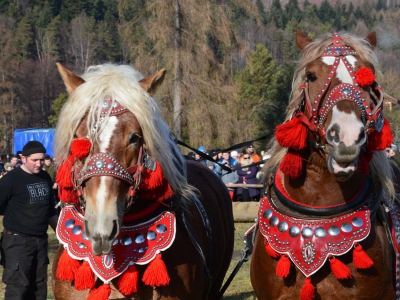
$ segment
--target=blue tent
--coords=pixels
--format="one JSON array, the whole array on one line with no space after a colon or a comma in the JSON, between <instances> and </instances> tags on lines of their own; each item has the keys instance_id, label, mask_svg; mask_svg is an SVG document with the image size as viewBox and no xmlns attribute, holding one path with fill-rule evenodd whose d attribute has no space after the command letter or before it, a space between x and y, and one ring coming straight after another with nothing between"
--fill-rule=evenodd
<instances>
[{"instance_id":1,"label":"blue tent","mask_svg":"<svg viewBox=\"0 0 400 300\"><path fill-rule=\"evenodd\" d=\"M14 155L18 151L22 151L23 146L28 142L34 140L41 142L47 150L47 154L53 157L53 142L55 131L55 129L51 128L46 129L42 128L30 128L28 129L18 129L14 130Z\"/></svg>"}]
</instances>

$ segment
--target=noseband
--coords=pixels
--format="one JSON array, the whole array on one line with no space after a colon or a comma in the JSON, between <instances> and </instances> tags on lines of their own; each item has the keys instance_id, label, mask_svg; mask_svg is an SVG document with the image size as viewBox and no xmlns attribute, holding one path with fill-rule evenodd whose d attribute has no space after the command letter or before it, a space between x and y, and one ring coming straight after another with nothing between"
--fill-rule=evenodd
<instances>
[{"instance_id":1,"label":"noseband","mask_svg":"<svg viewBox=\"0 0 400 300\"><path fill-rule=\"evenodd\" d=\"M308 92L309 88L307 81L300 86L305 96L306 109L305 116L301 118L303 123L307 125L310 130L318 135L325 141L325 129L323 126L330 111L339 101L346 100L354 101L358 106L362 113L362 121L367 132L374 130L381 132L384 122L382 113L383 97L383 89L375 82L370 86L379 100L378 102L371 94L373 102L368 105L356 76L356 72L353 67L346 58L347 55L357 55L356 51L349 47L343 46L340 37L339 33L333 33L333 45L326 47L321 57L335 57L335 60L323 87L314 100L311 100ZM342 60L354 83L342 83L334 87L328 96L327 100L324 105L320 108L322 97L324 96L337 72L337 68Z\"/></svg>"}]
</instances>

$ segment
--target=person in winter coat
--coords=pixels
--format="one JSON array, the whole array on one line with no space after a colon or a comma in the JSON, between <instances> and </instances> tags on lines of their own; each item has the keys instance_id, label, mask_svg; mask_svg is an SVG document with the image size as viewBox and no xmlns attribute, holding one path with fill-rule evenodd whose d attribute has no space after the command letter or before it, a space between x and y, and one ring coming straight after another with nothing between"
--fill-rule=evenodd
<instances>
[{"instance_id":1,"label":"person in winter coat","mask_svg":"<svg viewBox=\"0 0 400 300\"><path fill-rule=\"evenodd\" d=\"M256 177L258 170L256 166L245 167L253 163L253 159L249 153L245 153L242 158L241 163L237 167L237 171L239 178L238 183L251 184L257 184L258 180ZM244 188L238 187L236 193L239 200L245 202L255 201L259 201L260 191L258 188Z\"/></svg>"}]
</instances>

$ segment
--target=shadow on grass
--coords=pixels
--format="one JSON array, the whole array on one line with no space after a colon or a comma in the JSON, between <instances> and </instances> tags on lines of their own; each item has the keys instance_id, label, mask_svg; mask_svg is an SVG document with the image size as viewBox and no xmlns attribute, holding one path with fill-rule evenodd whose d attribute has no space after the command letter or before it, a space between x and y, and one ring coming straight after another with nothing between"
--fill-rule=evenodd
<instances>
[{"instance_id":1,"label":"shadow on grass","mask_svg":"<svg viewBox=\"0 0 400 300\"><path fill-rule=\"evenodd\" d=\"M224 296L223 299L226 300L235 300L252 299L256 299L254 292L241 292L243 293L238 293L234 295Z\"/></svg>"}]
</instances>

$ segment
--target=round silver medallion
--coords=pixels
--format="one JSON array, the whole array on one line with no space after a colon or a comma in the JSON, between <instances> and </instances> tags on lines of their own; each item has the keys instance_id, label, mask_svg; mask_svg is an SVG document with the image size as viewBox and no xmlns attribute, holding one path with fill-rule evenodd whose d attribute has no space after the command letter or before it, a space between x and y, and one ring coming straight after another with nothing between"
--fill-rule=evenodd
<instances>
[{"instance_id":1,"label":"round silver medallion","mask_svg":"<svg viewBox=\"0 0 400 300\"><path fill-rule=\"evenodd\" d=\"M136 234L134 240L135 238L135 243L138 244L140 244L144 242L145 240L144 236L142 235L144 234Z\"/></svg>"},{"instance_id":2,"label":"round silver medallion","mask_svg":"<svg viewBox=\"0 0 400 300\"><path fill-rule=\"evenodd\" d=\"M304 227L302 230L302 235L304 238L308 238L312 237L313 233L312 229L308 227Z\"/></svg>"},{"instance_id":3,"label":"round silver medallion","mask_svg":"<svg viewBox=\"0 0 400 300\"><path fill-rule=\"evenodd\" d=\"M124 236L122 236L120 240L121 244L125 246L130 245L132 242L132 240L130 236L126 235Z\"/></svg>"},{"instance_id":4,"label":"round silver medallion","mask_svg":"<svg viewBox=\"0 0 400 300\"><path fill-rule=\"evenodd\" d=\"M345 222L341 224L341 230L346 233L351 232L352 230L352 225L350 223L346 222Z\"/></svg>"},{"instance_id":5,"label":"round silver medallion","mask_svg":"<svg viewBox=\"0 0 400 300\"><path fill-rule=\"evenodd\" d=\"M300 233L300 231L299 227L295 226L292 226L291 228L290 226L289 233L292 237L297 237Z\"/></svg>"},{"instance_id":6,"label":"round silver medallion","mask_svg":"<svg viewBox=\"0 0 400 300\"><path fill-rule=\"evenodd\" d=\"M315 229L315 236L319 238L322 238L326 236L326 231L323 227L319 227Z\"/></svg>"},{"instance_id":7,"label":"round silver medallion","mask_svg":"<svg viewBox=\"0 0 400 300\"><path fill-rule=\"evenodd\" d=\"M144 248L142 247L138 249L138 253L144 253Z\"/></svg>"},{"instance_id":8,"label":"round silver medallion","mask_svg":"<svg viewBox=\"0 0 400 300\"><path fill-rule=\"evenodd\" d=\"M78 225L77 225L73 227L72 230L72 234L77 235L81 233L82 231L82 226Z\"/></svg>"},{"instance_id":9,"label":"round silver medallion","mask_svg":"<svg viewBox=\"0 0 400 300\"><path fill-rule=\"evenodd\" d=\"M74 219L70 219L65 222L65 227L68 228L72 228L74 226L75 222L75 221Z\"/></svg>"},{"instance_id":10,"label":"round silver medallion","mask_svg":"<svg viewBox=\"0 0 400 300\"><path fill-rule=\"evenodd\" d=\"M105 167L104 166L104 161L102 160L97 160L95 163L95 167L98 169Z\"/></svg>"},{"instance_id":11,"label":"round silver medallion","mask_svg":"<svg viewBox=\"0 0 400 300\"><path fill-rule=\"evenodd\" d=\"M280 222L278 226L278 230L281 232L284 232L288 230L288 226L287 222L283 221L281 222Z\"/></svg>"},{"instance_id":12,"label":"round silver medallion","mask_svg":"<svg viewBox=\"0 0 400 300\"><path fill-rule=\"evenodd\" d=\"M119 240L118 242L118 239L116 239L114 240L112 245L114 246L118 244Z\"/></svg>"},{"instance_id":13,"label":"round silver medallion","mask_svg":"<svg viewBox=\"0 0 400 300\"><path fill-rule=\"evenodd\" d=\"M82 239L87 240L88 240L88 239L85 232L83 232L82 235Z\"/></svg>"},{"instance_id":14,"label":"round silver medallion","mask_svg":"<svg viewBox=\"0 0 400 300\"><path fill-rule=\"evenodd\" d=\"M273 216L271 217L269 222L271 226L276 226L279 222L279 218L277 216Z\"/></svg>"},{"instance_id":15,"label":"round silver medallion","mask_svg":"<svg viewBox=\"0 0 400 300\"><path fill-rule=\"evenodd\" d=\"M272 210L270 209L266 209L263 214L263 216L265 219L269 219L272 215Z\"/></svg>"},{"instance_id":16,"label":"round silver medallion","mask_svg":"<svg viewBox=\"0 0 400 300\"><path fill-rule=\"evenodd\" d=\"M113 165L115 164L110 163L107 165L108 169L112 170L112 168L113 170L115 166Z\"/></svg>"},{"instance_id":17,"label":"round silver medallion","mask_svg":"<svg viewBox=\"0 0 400 300\"><path fill-rule=\"evenodd\" d=\"M339 227L335 226L331 226L328 230L328 233L332 236L336 236L340 234L340 230Z\"/></svg>"},{"instance_id":18,"label":"round silver medallion","mask_svg":"<svg viewBox=\"0 0 400 300\"><path fill-rule=\"evenodd\" d=\"M87 171L91 171L92 169L91 165L90 167L89 165L87 168Z\"/></svg>"},{"instance_id":19,"label":"round silver medallion","mask_svg":"<svg viewBox=\"0 0 400 300\"><path fill-rule=\"evenodd\" d=\"M119 106L119 104L116 100L113 104L113 108L118 108Z\"/></svg>"},{"instance_id":20,"label":"round silver medallion","mask_svg":"<svg viewBox=\"0 0 400 300\"><path fill-rule=\"evenodd\" d=\"M151 241L152 240L156 239L157 235L156 232L152 231L154 230L149 230L147 233L147 239Z\"/></svg>"},{"instance_id":21,"label":"round silver medallion","mask_svg":"<svg viewBox=\"0 0 400 300\"><path fill-rule=\"evenodd\" d=\"M361 218L357 217L356 217L352 219L352 224L356 227L361 227L363 224L363 220Z\"/></svg>"},{"instance_id":22,"label":"round silver medallion","mask_svg":"<svg viewBox=\"0 0 400 300\"><path fill-rule=\"evenodd\" d=\"M84 249L85 247L84 243L79 243L78 246L79 249Z\"/></svg>"},{"instance_id":23,"label":"round silver medallion","mask_svg":"<svg viewBox=\"0 0 400 300\"><path fill-rule=\"evenodd\" d=\"M158 224L156 227L157 232L162 234L166 232L167 231L167 227L163 224Z\"/></svg>"},{"instance_id":24,"label":"round silver medallion","mask_svg":"<svg viewBox=\"0 0 400 300\"><path fill-rule=\"evenodd\" d=\"M106 110L110 108L110 103L108 101L104 101L102 106L103 110Z\"/></svg>"}]
</instances>

